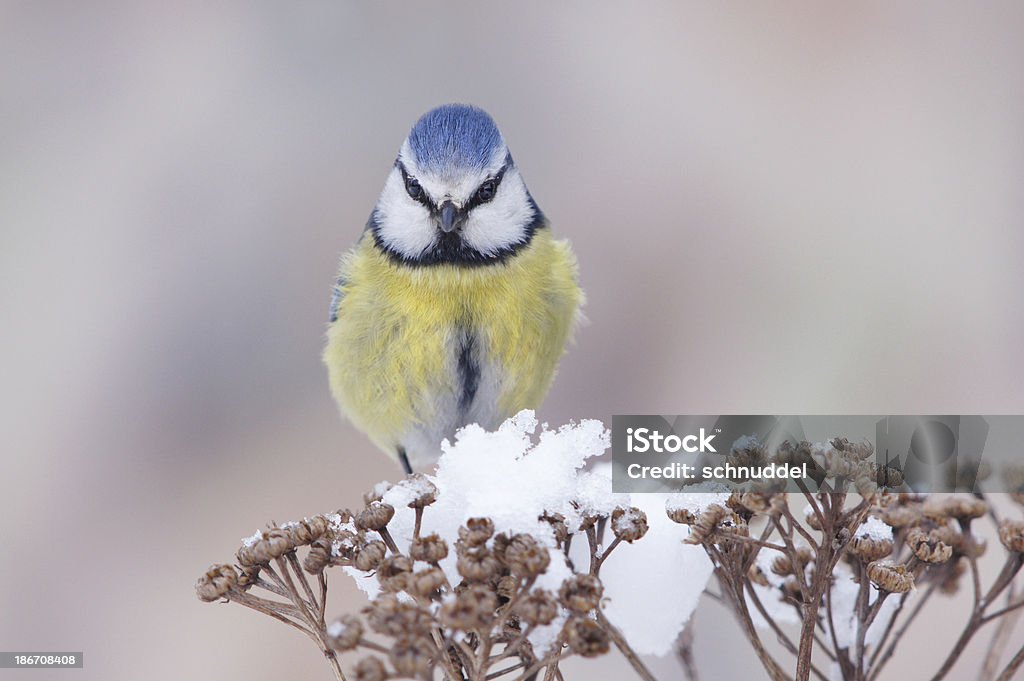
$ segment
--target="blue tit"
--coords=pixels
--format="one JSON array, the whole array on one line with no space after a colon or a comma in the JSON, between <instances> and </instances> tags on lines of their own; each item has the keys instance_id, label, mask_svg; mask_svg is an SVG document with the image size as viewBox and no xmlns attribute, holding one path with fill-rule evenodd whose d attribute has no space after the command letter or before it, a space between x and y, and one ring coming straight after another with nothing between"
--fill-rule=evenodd
<instances>
[{"instance_id":1,"label":"blue tit","mask_svg":"<svg viewBox=\"0 0 1024 681\"><path fill-rule=\"evenodd\" d=\"M547 220L532 198L493 119L478 107L452 104L437 108L420 117L406 138L358 244L342 256L331 305L324 360L332 393L345 416L408 471L438 459L441 441L471 422L491 430L521 409L538 407L546 394L579 315L584 296L577 282L577 263L567 241L554 239Z\"/></svg>"}]
</instances>

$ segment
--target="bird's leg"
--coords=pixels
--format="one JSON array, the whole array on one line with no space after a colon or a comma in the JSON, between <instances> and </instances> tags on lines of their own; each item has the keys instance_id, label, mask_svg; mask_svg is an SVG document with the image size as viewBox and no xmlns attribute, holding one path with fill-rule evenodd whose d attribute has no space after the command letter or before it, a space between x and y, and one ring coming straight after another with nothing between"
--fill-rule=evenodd
<instances>
[{"instance_id":1,"label":"bird's leg","mask_svg":"<svg viewBox=\"0 0 1024 681\"><path fill-rule=\"evenodd\" d=\"M413 471L408 459L405 449L402 447L397 447L397 455L406 475L411 475Z\"/></svg>"}]
</instances>

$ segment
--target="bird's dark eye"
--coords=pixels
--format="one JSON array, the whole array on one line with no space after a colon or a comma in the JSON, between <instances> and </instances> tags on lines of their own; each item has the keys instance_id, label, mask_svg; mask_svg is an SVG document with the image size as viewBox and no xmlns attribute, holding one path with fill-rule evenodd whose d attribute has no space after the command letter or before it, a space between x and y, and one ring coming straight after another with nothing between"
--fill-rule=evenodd
<instances>
[{"instance_id":1,"label":"bird's dark eye","mask_svg":"<svg viewBox=\"0 0 1024 681\"><path fill-rule=\"evenodd\" d=\"M414 177L406 176L405 181L405 185L407 192L411 198L418 201L422 199L424 194L423 189L419 183Z\"/></svg>"},{"instance_id":2,"label":"bird's dark eye","mask_svg":"<svg viewBox=\"0 0 1024 681\"><path fill-rule=\"evenodd\" d=\"M477 194L478 199L482 202L487 202L494 198L497 186L495 180L488 180L482 183L478 189Z\"/></svg>"}]
</instances>

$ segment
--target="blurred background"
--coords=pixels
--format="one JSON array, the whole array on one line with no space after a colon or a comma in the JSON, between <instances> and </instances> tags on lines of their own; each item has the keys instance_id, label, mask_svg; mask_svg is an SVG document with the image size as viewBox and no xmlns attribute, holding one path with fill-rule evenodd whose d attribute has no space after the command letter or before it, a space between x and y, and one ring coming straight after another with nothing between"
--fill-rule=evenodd
<instances>
[{"instance_id":1,"label":"blurred background","mask_svg":"<svg viewBox=\"0 0 1024 681\"><path fill-rule=\"evenodd\" d=\"M1019 3L644 3L517 3L27 2L0 2L0 479L0 649L85 651L84 679L329 678L329 670L310 642L264 616L196 601L192 583L210 563L231 559L240 539L261 526L357 503L363 490L399 471L337 415L319 359L337 257L357 239L405 133L423 111L450 100L475 103L495 116L538 203L579 255L589 316L539 416L553 423L623 413L1024 413L1022 269L1024 196L1024 7ZM696 612L697 662L708 678L759 678L760 668L728 616L711 601ZM966 603L954 601L910 635L886 678L919 678L915 664L953 640ZM577 678L627 678L623 661L611 656L585 666ZM335 577L332 610L358 608L360 596ZM669 658L652 664L671 679L677 667ZM951 678L974 678L965 663ZM4 679L40 674L2 670Z\"/></svg>"}]
</instances>

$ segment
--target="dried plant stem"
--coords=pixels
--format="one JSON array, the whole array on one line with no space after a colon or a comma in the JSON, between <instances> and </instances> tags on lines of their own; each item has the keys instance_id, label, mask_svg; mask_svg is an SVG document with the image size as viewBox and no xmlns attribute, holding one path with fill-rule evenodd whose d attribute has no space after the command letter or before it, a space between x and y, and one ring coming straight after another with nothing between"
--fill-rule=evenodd
<instances>
[{"instance_id":1,"label":"dried plant stem","mask_svg":"<svg viewBox=\"0 0 1024 681\"><path fill-rule=\"evenodd\" d=\"M942 665L933 677L931 681L941 681L952 668L973 637L984 624L990 620L985 618L984 610L1010 583L1022 566L1022 554L1011 554L1007 559L1002 570L984 598L977 598L970 617L961 634L944 661ZM975 561L971 559L972 571L976 570ZM980 593L980 586L976 592Z\"/></svg>"},{"instance_id":2,"label":"dried plant stem","mask_svg":"<svg viewBox=\"0 0 1024 681\"><path fill-rule=\"evenodd\" d=\"M998 662L1021 613L1018 607L1024 604L1024 599L1014 599L1015 593L1014 585L1010 584L1007 595L1007 603L1014 603L1001 610L986 616L986 621L991 618L1002 617L991 640L980 677L981 681L990 681L995 675Z\"/></svg>"},{"instance_id":3,"label":"dried plant stem","mask_svg":"<svg viewBox=\"0 0 1024 681\"><path fill-rule=\"evenodd\" d=\"M1017 652L997 679L996 681L1009 681L1024 662L1024 645Z\"/></svg>"},{"instance_id":4,"label":"dried plant stem","mask_svg":"<svg viewBox=\"0 0 1024 681\"><path fill-rule=\"evenodd\" d=\"M677 638L675 649L685 675L689 681L699 681L699 677L693 654L694 632L694 615L691 616Z\"/></svg>"}]
</instances>

